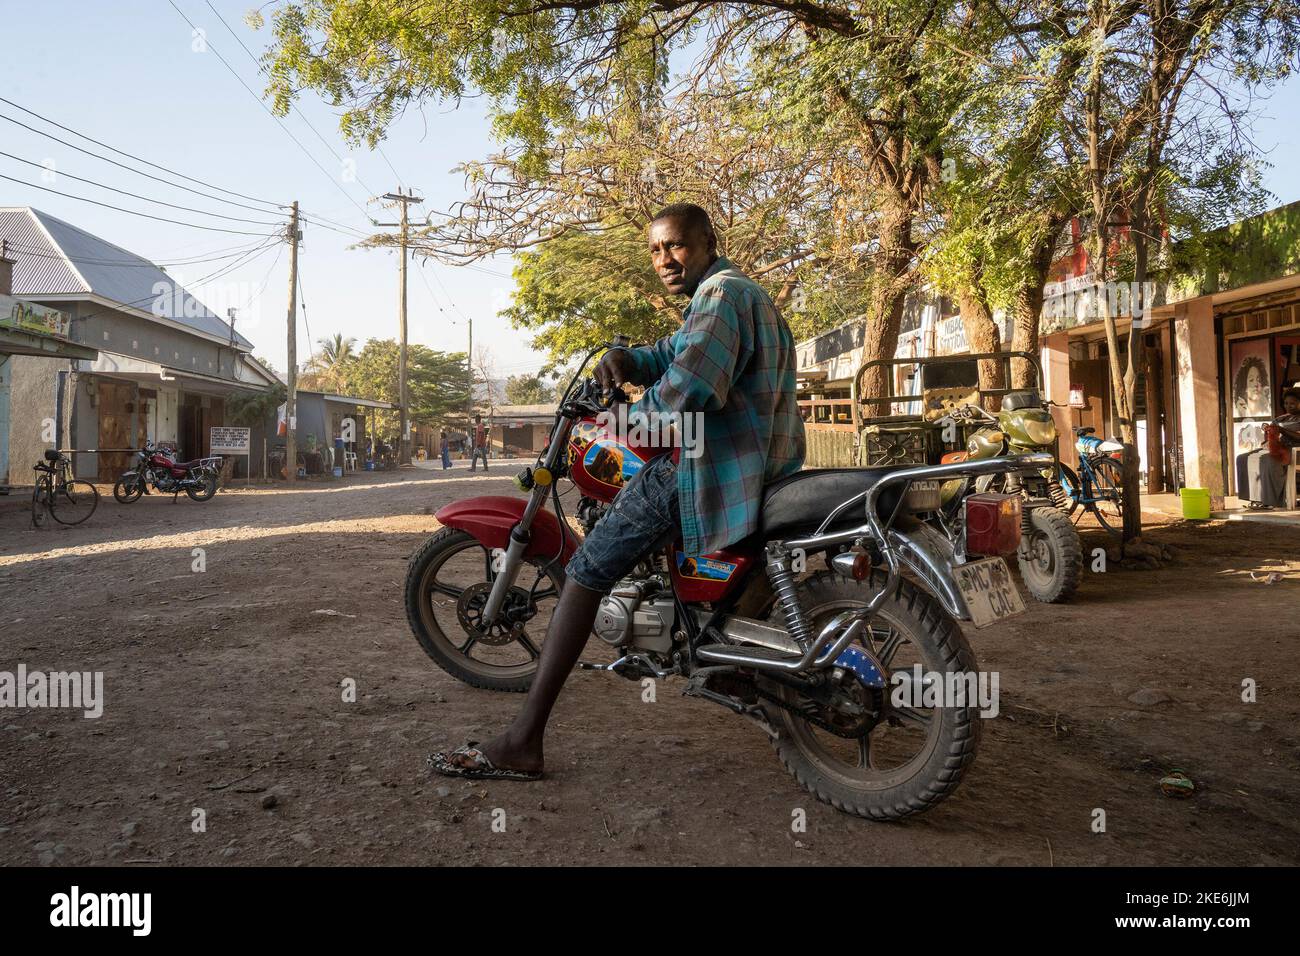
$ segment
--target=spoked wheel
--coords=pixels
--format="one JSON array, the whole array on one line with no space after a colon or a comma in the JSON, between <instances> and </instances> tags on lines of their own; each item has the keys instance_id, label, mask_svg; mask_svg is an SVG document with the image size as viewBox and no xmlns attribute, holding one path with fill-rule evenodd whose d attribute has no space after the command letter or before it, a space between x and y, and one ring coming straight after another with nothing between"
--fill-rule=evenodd
<instances>
[{"instance_id":1,"label":"spoked wheel","mask_svg":"<svg viewBox=\"0 0 1300 956\"><path fill-rule=\"evenodd\" d=\"M32 523L34 527L39 527L43 524L46 513L45 495L47 484L38 478L33 488L32 505Z\"/></svg>"},{"instance_id":2,"label":"spoked wheel","mask_svg":"<svg viewBox=\"0 0 1300 956\"><path fill-rule=\"evenodd\" d=\"M878 820L898 819L930 808L954 791L974 758L980 733L977 701L970 697L960 706L921 706L922 700L894 698L892 685L881 691L867 689L847 671L815 699L782 684L763 680L760 687L781 701L762 705L776 736L772 742L784 766L811 794L843 811ZM913 673L919 663L923 675L943 675L956 672L976 674L975 658L958 625L941 606L905 580L873 621L862 642L889 671ZM802 603L815 631L838 612L865 604L885 582L884 574L873 573L869 582L857 583L835 574L824 572L801 583Z\"/></svg>"},{"instance_id":3,"label":"spoked wheel","mask_svg":"<svg viewBox=\"0 0 1300 956\"><path fill-rule=\"evenodd\" d=\"M50 497L50 511L55 520L65 525L76 525L88 519L96 509L99 497L98 492L94 485L88 481L72 479L55 487Z\"/></svg>"},{"instance_id":4,"label":"spoked wheel","mask_svg":"<svg viewBox=\"0 0 1300 956\"><path fill-rule=\"evenodd\" d=\"M478 688L509 691L527 691L536 671L541 645L559 594L563 572L547 572L544 558L527 559L508 595L503 611L491 626L484 627L481 616L495 577L492 552L466 532L446 527L430 538L410 560L405 589L408 621L422 648L438 665L458 679Z\"/></svg>"},{"instance_id":5,"label":"spoked wheel","mask_svg":"<svg viewBox=\"0 0 1300 956\"><path fill-rule=\"evenodd\" d=\"M1122 528L1122 466L1112 458L1098 458L1091 464L1096 477L1092 496L1098 499L1092 507L1100 524L1113 534L1118 534Z\"/></svg>"},{"instance_id":6,"label":"spoked wheel","mask_svg":"<svg viewBox=\"0 0 1300 956\"><path fill-rule=\"evenodd\" d=\"M217 476L215 472L205 471L201 477L202 483L198 488L192 487L186 487L187 496L196 501L206 501L213 497L217 490Z\"/></svg>"},{"instance_id":7,"label":"spoked wheel","mask_svg":"<svg viewBox=\"0 0 1300 956\"><path fill-rule=\"evenodd\" d=\"M123 504L131 503L142 497L144 488L144 478L132 475L134 476L119 478L114 486L113 495L116 501Z\"/></svg>"}]
</instances>

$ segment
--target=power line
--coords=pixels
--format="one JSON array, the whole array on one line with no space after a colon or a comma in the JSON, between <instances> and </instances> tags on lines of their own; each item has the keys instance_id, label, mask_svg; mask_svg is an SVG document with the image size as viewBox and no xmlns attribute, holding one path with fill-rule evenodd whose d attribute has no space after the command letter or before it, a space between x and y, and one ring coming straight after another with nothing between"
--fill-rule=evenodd
<instances>
[{"instance_id":1,"label":"power line","mask_svg":"<svg viewBox=\"0 0 1300 956\"><path fill-rule=\"evenodd\" d=\"M264 214L272 211L225 199L156 176L81 147L1 113L0 118L13 124L72 149L141 176L163 183L174 188L191 192L204 197ZM67 128L49 120L45 120L62 129Z\"/></svg>"},{"instance_id":2,"label":"power line","mask_svg":"<svg viewBox=\"0 0 1300 956\"><path fill-rule=\"evenodd\" d=\"M44 248L28 247L24 244L6 240L7 248L23 256L63 261L65 259L81 264L111 267L134 268L157 268L199 265L235 258L255 247L258 243L252 243L228 254L167 261L154 261L135 256L137 261L128 261L124 258L110 259L78 256L46 252Z\"/></svg>"},{"instance_id":3,"label":"power line","mask_svg":"<svg viewBox=\"0 0 1300 956\"><path fill-rule=\"evenodd\" d=\"M32 188L89 203L99 206L157 221L209 231L240 235L261 236L266 237L264 233L227 229L202 225L160 217L64 192L24 181L0 173L0 178Z\"/></svg>"},{"instance_id":4,"label":"power line","mask_svg":"<svg viewBox=\"0 0 1300 956\"><path fill-rule=\"evenodd\" d=\"M310 216L300 213L300 220L305 221L320 227L349 237L363 240L370 238L370 235L364 232L330 220L326 220L317 215Z\"/></svg>"},{"instance_id":5,"label":"power line","mask_svg":"<svg viewBox=\"0 0 1300 956\"><path fill-rule=\"evenodd\" d=\"M225 28L243 49L260 73L266 73L265 69L261 62L252 52L237 33L233 30L225 19L209 0L204 1ZM316 128L299 108L291 102L290 107L330 152L340 164L344 163L343 158ZM357 175L357 181L371 196L378 195Z\"/></svg>"},{"instance_id":6,"label":"power line","mask_svg":"<svg viewBox=\"0 0 1300 956\"><path fill-rule=\"evenodd\" d=\"M0 97L0 101L17 109L29 115L36 117L49 124L109 150L120 155L130 158L154 168L162 170L180 178L193 182L224 193L267 205L277 208L284 208L284 204L277 203L270 201L256 198L234 191L226 189L193 177L188 176L135 155L118 149L50 119L44 116L3 97ZM50 136L42 132L38 130L32 130L42 135ZM177 186L176 188L186 189L189 187ZM255 211L264 212L267 210L256 210ZM139 173L142 175L150 175L145 173ZM72 146L75 150L80 148ZM218 200L228 202L230 200ZM242 205L235 202L234 205ZM113 162L110 159L105 161ZM207 197L210 198L220 198L218 197ZM136 169L131 171L138 172ZM25 127L31 129L31 127Z\"/></svg>"},{"instance_id":7,"label":"power line","mask_svg":"<svg viewBox=\"0 0 1300 956\"><path fill-rule=\"evenodd\" d=\"M298 270L297 279L299 298L302 308L304 325L306 329L309 347L309 354L313 365L315 364L314 347L314 341L311 335L306 302L302 284L302 270Z\"/></svg>"},{"instance_id":8,"label":"power line","mask_svg":"<svg viewBox=\"0 0 1300 956\"><path fill-rule=\"evenodd\" d=\"M55 170L55 174L117 193L171 208L215 217L238 222L263 225L279 225L279 223L261 220L255 220L216 213L201 209L173 204L111 186L69 173ZM0 155L40 169L48 169L45 165L4 151L0 151Z\"/></svg>"},{"instance_id":9,"label":"power line","mask_svg":"<svg viewBox=\"0 0 1300 956\"><path fill-rule=\"evenodd\" d=\"M280 119L247 84L212 44L208 42L207 47L255 100L258 104L281 128L294 142L304 154L326 177L361 213L369 222L370 216L366 211L324 168ZM173 0L167 1L194 31L199 29L195 25L176 4Z\"/></svg>"}]
</instances>

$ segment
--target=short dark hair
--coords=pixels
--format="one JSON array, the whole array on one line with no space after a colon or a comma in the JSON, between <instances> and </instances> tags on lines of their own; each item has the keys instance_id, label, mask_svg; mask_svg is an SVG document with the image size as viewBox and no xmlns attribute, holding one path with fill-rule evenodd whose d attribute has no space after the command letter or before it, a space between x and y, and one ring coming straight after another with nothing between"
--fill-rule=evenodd
<instances>
[{"instance_id":1,"label":"short dark hair","mask_svg":"<svg viewBox=\"0 0 1300 956\"><path fill-rule=\"evenodd\" d=\"M709 214L703 207L692 203L681 202L668 205L659 210L654 216L651 223L670 218L679 220L686 224L689 228L698 229L707 234L714 231Z\"/></svg>"}]
</instances>

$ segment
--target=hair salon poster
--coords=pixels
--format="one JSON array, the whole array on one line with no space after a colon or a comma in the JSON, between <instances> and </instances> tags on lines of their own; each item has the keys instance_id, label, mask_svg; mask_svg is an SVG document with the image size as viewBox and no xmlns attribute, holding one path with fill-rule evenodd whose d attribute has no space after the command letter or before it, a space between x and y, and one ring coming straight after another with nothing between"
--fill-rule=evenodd
<instances>
[{"instance_id":1,"label":"hair salon poster","mask_svg":"<svg viewBox=\"0 0 1300 956\"><path fill-rule=\"evenodd\" d=\"M1272 386L1270 364L1269 341L1266 337L1253 340L1233 342L1230 349L1233 413L1234 419L1261 418L1270 418L1273 414Z\"/></svg>"}]
</instances>

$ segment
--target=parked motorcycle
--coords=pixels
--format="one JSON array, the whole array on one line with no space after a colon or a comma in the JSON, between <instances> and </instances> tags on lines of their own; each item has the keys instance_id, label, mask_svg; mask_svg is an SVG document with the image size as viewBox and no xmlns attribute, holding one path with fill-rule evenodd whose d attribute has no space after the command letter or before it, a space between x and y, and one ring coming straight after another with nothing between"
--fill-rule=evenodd
<instances>
[{"instance_id":1,"label":"parked motorcycle","mask_svg":"<svg viewBox=\"0 0 1300 956\"><path fill-rule=\"evenodd\" d=\"M216 494L222 459L218 455L179 464L166 449L159 448L147 441L145 446L136 453L132 469L122 474L115 483L113 493L116 500L123 504L131 503L150 492L150 488L162 493L173 493L174 500L182 490L194 501L207 501Z\"/></svg>"},{"instance_id":2,"label":"parked motorcycle","mask_svg":"<svg viewBox=\"0 0 1300 956\"><path fill-rule=\"evenodd\" d=\"M1002 555L1015 552L1021 531L1017 497L990 495L969 497L961 557L946 537L914 515L935 509L940 480L1037 471L1055 464L1051 455L1032 454L942 465L801 471L765 488L759 529L747 539L705 557L686 556L679 541L643 559L603 600L592 633L618 656L610 663L579 664L632 679L684 677L686 694L716 703L755 721L769 737L783 764L812 794L844 811L883 821L924 811L954 791L975 755L981 727L975 696L940 701L933 694L963 674L975 679L977 661L958 622L988 625L1024 609ZM579 512L589 528L636 472L664 449L642 446L609 430L600 416L618 396L604 392L584 371L600 347L588 354L559 402L547 450L516 478L527 497L483 496L448 504L435 514L443 527L411 557L405 587L407 617L420 646L444 670L473 687L524 692L533 680L546 627L578 540L566 521L558 484L570 479L584 496Z\"/></svg>"},{"instance_id":3,"label":"parked motorcycle","mask_svg":"<svg viewBox=\"0 0 1300 956\"><path fill-rule=\"evenodd\" d=\"M1072 597L1081 581L1083 569L1082 545L1068 512L1069 499L1056 479L1055 465L1040 472L985 476L975 479L956 479L946 483L942 494L945 510L942 517L949 523L961 521L960 501L966 494L1002 490L1023 496L1023 531L1017 558L1022 579L1033 598L1044 603L1061 603ZM1049 453L1056 447L1057 431L1052 416L1035 390L1011 391L1002 397L1000 410L994 415L975 403L956 407L942 422L952 422L969 435L966 450L943 455L942 462L978 461L1000 456L1040 452Z\"/></svg>"}]
</instances>

